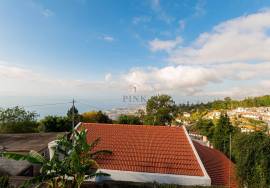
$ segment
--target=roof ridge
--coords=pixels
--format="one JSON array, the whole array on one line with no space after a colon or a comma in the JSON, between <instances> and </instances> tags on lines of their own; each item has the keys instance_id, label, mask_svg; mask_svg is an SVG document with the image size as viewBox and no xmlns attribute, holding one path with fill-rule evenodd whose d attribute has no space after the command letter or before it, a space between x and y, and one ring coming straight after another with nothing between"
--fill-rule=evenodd
<instances>
[{"instance_id":1,"label":"roof ridge","mask_svg":"<svg viewBox=\"0 0 270 188\"><path fill-rule=\"evenodd\" d=\"M92 123L84 122L80 122L80 124L85 125L102 125L106 126L104 125L111 126L122 126L135 127L133 126L140 127L155 128L177 128L175 129L179 128L182 128L182 126L175 126L159 125L144 125L128 124L121 124L105 123Z\"/></svg>"}]
</instances>

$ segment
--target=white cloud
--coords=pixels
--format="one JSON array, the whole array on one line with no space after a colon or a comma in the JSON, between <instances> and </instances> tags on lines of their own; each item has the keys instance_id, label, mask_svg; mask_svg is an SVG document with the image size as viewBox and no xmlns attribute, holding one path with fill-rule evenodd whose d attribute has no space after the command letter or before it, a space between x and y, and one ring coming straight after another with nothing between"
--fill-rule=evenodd
<instances>
[{"instance_id":1,"label":"white cloud","mask_svg":"<svg viewBox=\"0 0 270 188\"><path fill-rule=\"evenodd\" d=\"M180 30L184 30L186 25L186 24L185 20L179 20L178 24L179 22L179 26Z\"/></svg>"},{"instance_id":2,"label":"white cloud","mask_svg":"<svg viewBox=\"0 0 270 188\"><path fill-rule=\"evenodd\" d=\"M151 21L151 17L149 16L138 16L136 17L135 17L132 19L132 23L136 25L140 23L146 23Z\"/></svg>"},{"instance_id":3,"label":"white cloud","mask_svg":"<svg viewBox=\"0 0 270 188\"><path fill-rule=\"evenodd\" d=\"M270 61L270 55L269 51L270 47L270 38L269 34L270 26L270 10L264 11L245 16L244 16L221 23L214 27L212 31L208 33L202 33L193 43L188 46L183 46L171 52L169 55L168 61L180 64L209 64L224 63L241 62Z\"/></svg>"},{"instance_id":4,"label":"white cloud","mask_svg":"<svg viewBox=\"0 0 270 188\"><path fill-rule=\"evenodd\" d=\"M160 1L158 0L150 0L150 5L153 10L158 11L161 9Z\"/></svg>"},{"instance_id":5,"label":"white cloud","mask_svg":"<svg viewBox=\"0 0 270 188\"><path fill-rule=\"evenodd\" d=\"M45 17L50 17L54 15L54 12L52 10L48 9L43 9L41 12L41 14Z\"/></svg>"},{"instance_id":6,"label":"white cloud","mask_svg":"<svg viewBox=\"0 0 270 188\"><path fill-rule=\"evenodd\" d=\"M111 42L115 41L115 38L111 36L107 35L103 35L105 36L102 36L102 39L107 42Z\"/></svg>"},{"instance_id":7,"label":"white cloud","mask_svg":"<svg viewBox=\"0 0 270 188\"><path fill-rule=\"evenodd\" d=\"M204 0L197 0L197 4L196 2L194 9L194 13L193 15L194 17L198 17L203 16L206 12L205 7L206 1Z\"/></svg>"},{"instance_id":8,"label":"white cloud","mask_svg":"<svg viewBox=\"0 0 270 188\"><path fill-rule=\"evenodd\" d=\"M200 87L208 84L208 82L219 82L219 76L214 70L201 67L197 67L179 66L176 67L172 66L168 66L160 69L154 68L149 68L145 70L139 69L131 70L124 78L130 85L134 85L138 86L141 90L150 91L157 90L161 91L175 90L184 90L189 92Z\"/></svg>"},{"instance_id":9,"label":"white cloud","mask_svg":"<svg viewBox=\"0 0 270 188\"><path fill-rule=\"evenodd\" d=\"M270 91L270 80L264 80L266 81L261 81L254 85L254 84L245 85L241 86L235 86L224 89L212 91L200 91L196 93L196 96L202 96L215 97L222 98L226 97L239 98L244 98L254 96L269 95Z\"/></svg>"},{"instance_id":10,"label":"white cloud","mask_svg":"<svg viewBox=\"0 0 270 188\"><path fill-rule=\"evenodd\" d=\"M1 63L0 66L0 85L2 86L0 89L0 96L5 95L30 96L79 96L87 96L91 95L94 96L98 96L102 93L106 93L109 89L111 94L112 93L121 91L126 86L121 82L116 82L112 80L108 81L112 78L111 74L107 74L104 81L89 80L65 79L55 77L49 74L41 73L36 72L30 69L10 65Z\"/></svg>"},{"instance_id":11,"label":"white cloud","mask_svg":"<svg viewBox=\"0 0 270 188\"><path fill-rule=\"evenodd\" d=\"M182 38L181 37L177 37L173 40L161 40L156 38L148 43L149 45L149 47L152 52L161 51L166 51L168 52L172 50L178 45L182 42Z\"/></svg>"},{"instance_id":12,"label":"white cloud","mask_svg":"<svg viewBox=\"0 0 270 188\"><path fill-rule=\"evenodd\" d=\"M150 50L154 52L163 50L167 52L169 65L162 68L141 69L133 70L128 74L126 80L137 84L146 89L157 88L159 90L168 91L183 92L189 95L230 96L235 97L265 94L270 91L270 55L269 51L270 47L270 10L264 10L252 14L243 16L223 22L213 27L211 31L200 34L196 40L185 46L179 41L175 40L164 41L157 39L149 42ZM173 67L171 63L175 64Z\"/></svg>"},{"instance_id":13,"label":"white cloud","mask_svg":"<svg viewBox=\"0 0 270 188\"><path fill-rule=\"evenodd\" d=\"M168 24L169 24L175 19L172 16L168 15L166 11L165 11L161 5L160 0L150 0L150 5L151 9L155 12L157 18L162 21Z\"/></svg>"},{"instance_id":14,"label":"white cloud","mask_svg":"<svg viewBox=\"0 0 270 188\"><path fill-rule=\"evenodd\" d=\"M179 92L193 95L201 92L207 86L211 84L224 84L224 82L231 80L231 81L248 82L257 79L270 79L270 65L269 61L264 63L256 64L250 64L240 63L224 65L200 66L201 65L191 66L187 65L167 66L160 69L156 68L138 69L132 70L123 78L130 84L135 84L143 90L150 91L154 89L162 91L175 91Z\"/></svg>"},{"instance_id":15,"label":"white cloud","mask_svg":"<svg viewBox=\"0 0 270 188\"><path fill-rule=\"evenodd\" d=\"M121 97L121 92L127 92L129 87L135 85L139 92L144 92L152 95L158 92L170 92L174 94L193 96L229 96L234 97L255 95L270 92L270 62L255 64L248 64L242 63L215 65L208 66L194 65L182 65L168 66L161 68L132 69L126 74L122 74L118 78L109 73L105 75L104 80L98 81L88 80L62 79L46 74L39 73L29 69L9 65L5 64L0 66L0 75L1 95L36 96L81 96L85 97L90 95L98 97L102 94L110 93L110 96L116 93ZM225 90L214 87L230 81L236 81L240 84L245 83L243 86L235 87ZM252 81L249 87L246 86L248 81ZM212 85L212 90L204 89ZM258 80L255 85L253 84L254 80Z\"/></svg>"},{"instance_id":16,"label":"white cloud","mask_svg":"<svg viewBox=\"0 0 270 188\"><path fill-rule=\"evenodd\" d=\"M53 16L55 13L50 9L43 6L43 4L37 1L29 1L29 4L36 12L44 17L48 18L49 17Z\"/></svg>"},{"instance_id":17,"label":"white cloud","mask_svg":"<svg viewBox=\"0 0 270 188\"><path fill-rule=\"evenodd\" d=\"M112 79L112 75L113 74L109 73L105 75L105 81L107 81L107 82L111 80Z\"/></svg>"},{"instance_id":18,"label":"white cloud","mask_svg":"<svg viewBox=\"0 0 270 188\"><path fill-rule=\"evenodd\" d=\"M118 77L109 73L100 81L70 79L70 80L56 78L49 75L37 73L35 71L6 64L0 64L0 84L5 91L13 91L23 95L70 95L68 96L96 94L98 96L102 93L112 93L112 91L120 92L121 91L135 85L139 91L145 91L151 94L156 91L170 91L177 94L183 94L187 96L223 96L239 97L265 94L270 92L270 38L269 34L270 26L270 10L265 10L260 12L244 16L223 22L215 26L210 32L200 34L196 40L187 46L183 46L182 38L178 37L173 40L161 40L157 38L149 42L149 47L152 52L163 51L167 51L169 65L159 68L143 68L131 69L128 73L123 74ZM106 40L105 37L111 41L115 39L105 34L101 39Z\"/></svg>"}]
</instances>

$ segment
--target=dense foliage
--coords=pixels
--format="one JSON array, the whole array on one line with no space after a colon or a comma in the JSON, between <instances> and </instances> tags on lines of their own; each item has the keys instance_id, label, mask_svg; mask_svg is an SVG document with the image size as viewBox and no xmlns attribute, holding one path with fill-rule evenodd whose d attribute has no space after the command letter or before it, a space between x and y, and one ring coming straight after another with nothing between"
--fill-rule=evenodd
<instances>
[{"instance_id":1,"label":"dense foliage","mask_svg":"<svg viewBox=\"0 0 270 188\"><path fill-rule=\"evenodd\" d=\"M153 125L170 125L174 117L176 111L176 107L175 103L171 97L172 96L164 95L156 95L158 96L153 96L147 101L146 110L146 114L144 117L144 124Z\"/></svg>"},{"instance_id":2,"label":"dense foliage","mask_svg":"<svg viewBox=\"0 0 270 188\"><path fill-rule=\"evenodd\" d=\"M40 132L38 131L47 132L67 132L72 130L73 120L74 118L74 127L81 121L85 122L98 123L112 123L112 120L106 114L101 111L97 111L87 112L80 115L76 107L74 106L69 109L66 116L56 116L50 115L43 118L38 121L37 120L38 115L34 112L26 111L24 108L16 106L15 108L0 109L0 133L23 133ZM133 120L127 124L134 123L139 124L138 120L135 116L133 119L130 116L129 118ZM72 115L74 111L74 116Z\"/></svg>"},{"instance_id":3,"label":"dense foliage","mask_svg":"<svg viewBox=\"0 0 270 188\"><path fill-rule=\"evenodd\" d=\"M195 126L191 128L195 129L193 130L195 131L202 135L207 136L207 138L211 141L213 139L214 129L215 131L215 126L213 122L211 121L213 120L205 119L200 118L197 122Z\"/></svg>"},{"instance_id":4,"label":"dense foliage","mask_svg":"<svg viewBox=\"0 0 270 188\"><path fill-rule=\"evenodd\" d=\"M27 155L5 152L0 153L0 156L16 160L26 160L31 163L41 165L40 175L37 176L32 179L25 182L24 187L31 187L36 184L39 187L54 187L79 188L85 179L101 175L109 175L99 172L97 172L98 166L96 159L99 155L110 154L113 152L106 150L92 150L96 147L100 140L99 138L89 144L87 142L87 131L85 130L78 131L74 130L71 136L66 135L57 141L56 149L53 156L51 160L48 160L38 153L34 151L30 151Z\"/></svg>"},{"instance_id":5,"label":"dense foliage","mask_svg":"<svg viewBox=\"0 0 270 188\"><path fill-rule=\"evenodd\" d=\"M71 119L67 117L57 116L46 116L39 122L40 130L46 132L68 132L72 130L72 121Z\"/></svg>"},{"instance_id":6,"label":"dense foliage","mask_svg":"<svg viewBox=\"0 0 270 188\"><path fill-rule=\"evenodd\" d=\"M81 115L82 117L82 121L86 123L112 123L112 120L108 117L109 116L101 111L89 111L91 112L86 112Z\"/></svg>"},{"instance_id":7,"label":"dense foliage","mask_svg":"<svg viewBox=\"0 0 270 188\"><path fill-rule=\"evenodd\" d=\"M0 188L9 188L10 187L9 182L9 177L7 176L1 176L1 173L0 176Z\"/></svg>"},{"instance_id":8,"label":"dense foliage","mask_svg":"<svg viewBox=\"0 0 270 188\"><path fill-rule=\"evenodd\" d=\"M270 106L270 95L266 95L264 96L254 97L250 97L243 100L234 100L228 97L224 98L224 100L216 100L212 102L196 104L188 104L190 103L184 104L180 104L179 103L178 108L180 112L197 110L201 111L208 110L214 110L229 109L233 109L239 107L253 107Z\"/></svg>"},{"instance_id":9,"label":"dense foliage","mask_svg":"<svg viewBox=\"0 0 270 188\"><path fill-rule=\"evenodd\" d=\"M142 123L140 117L133 115L120 115L117 120L117 123L120 124L124 124L137 125L141 125Z\"/></svg>"},{"instance_id":10,"label":"dense foliage","mask_svg":"<svg viewBox=\"0 0 270 188\"><path fill-rule=\"evenodd\" d=\"M221 114L221 115L214 130L213 136L212 138L212 142L215 148L221 151L228 156L229 156L230 152L230 140L232 136L236 133L236 129L237 128L233 127L227 114Z\"/></svg>"},{"instance_id":11,"label":"dense foliage","mask_svg":"<svg viewBox=\"0 0 270 188\"><path fill-rule=\"evenodd\" d=\"M74 106L72 106L67 112L67 116L70 121L71 121L71 125L73 120L74 120L74 126L76 126L81 120L81 115L79 113L78 109Z\"/></svg>"},{"instance_id":12,"label":"dense foliage","mask_svg":"<svg viewBox=\"0 0 270 188\"><path fill-rule=\"evenodd\" d=\"M36 118L37 118L37 114L34 112L30 112L20 107L17 106L13 108L1 109L0 110L0 133L18 133L37 132L38 130L38 126Z\"/></svg>"},{"instance_id":13,"label":"dense foliage","mask_svg":"<svg viewBox=\"0 0 270 188\"><path fill-rule=\"evenodd\" d=\"M218 149L228 156L230 155L230 136L231 134L232 148L232 160L236 163L236 167L237 175L239 179L239 183L244 187L252 187L264 188L269 187L270 183L270 137L262 132L256 131L253 133L242 133L236 128L232 126L228 117L226 114L222 114L215 124L211 120L199 119L195 126L192 127L192 129L197 131L201 134L207 136L210 141L216 149Z\"/></svg>"},{"instance_id":14,"label":"dense foliage","mask_svg":"<svg viewBox=\"0 0 270 188\"><path fill-rule=\"evenodd\" d=\"M233 142L233 155L236 162L237 174L240 180L240 185L247 187L251 187L266 188L270 186L270 137L263 133L259 132L253 132L255 133L243 134L245 133L238 134L234 137Z\"/></svg>"}]
</instances>

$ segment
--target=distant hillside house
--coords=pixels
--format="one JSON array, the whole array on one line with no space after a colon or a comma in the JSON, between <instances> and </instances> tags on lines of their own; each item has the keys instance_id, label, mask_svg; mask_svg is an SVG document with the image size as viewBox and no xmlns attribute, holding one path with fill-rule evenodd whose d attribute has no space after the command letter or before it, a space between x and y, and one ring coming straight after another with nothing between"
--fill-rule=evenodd
<instances>
[{"instance_id":1,"label":"distant hillside house","mask_svg":"<svg viewBox=\"0 0 270 188\"><path fill-rule=\"evenodd\" d=\"M184 126L182 127L154 126L137 125L121 125L82 123L77 126L77 128L86 128L88 131L88 141L90 142L99 137L102 139L96 150L105 149L111 150L113 154L109 156L103 156L98 159L98 163L100 166L100 171L108 173L112 176L106 177L97 177L95 181L111 180L115 181L142 182L153 182L183 185L211 185L211 181L199 156Z\"/></svg>"},{"instance_id":2,"label":"distant hillside house","mask_svg":"<svg viewBox=\"0 0 270 188\"><path fill-rule=\"evenodd\" d=\"M211 120L215 119L219 119L221 115L221 112L219 111L215 111L217 110L210 112L203 117L205 119L213 119Z\"/></svg>"},{"instance_id":3,"label":"distant hillside house","mask_svg":"<svg viewBox=\"0 0 270 188\"><path fill-rule=\"evenodd\" d=\"M187 112L185 112L184 111L183 116L188 118L191 117L191 114Z\"/></svg>"}]
</instances>

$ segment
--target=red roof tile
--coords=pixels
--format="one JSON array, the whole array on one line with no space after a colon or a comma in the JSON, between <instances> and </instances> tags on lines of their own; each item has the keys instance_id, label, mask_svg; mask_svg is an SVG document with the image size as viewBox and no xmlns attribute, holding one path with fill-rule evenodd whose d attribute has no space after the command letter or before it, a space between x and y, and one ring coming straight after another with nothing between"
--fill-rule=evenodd
<instances>
[{"instance_id":1,"label":"red roof tile","mask_svg":"<svg viewBox=\"0 0 270 188\"><path fill-rule=\"evenodd\" d=\"M88 130L88 141L91 142L100 136L101 140L96 149L96 150L104 149L112 150L113 154L109 156L102 156L98 161L100 168L105 169L127 171L158 173L197 176L204 176L203 172L197 160L195 155L182 127L153 126L133 125L100 124L84 123L80 125Z\"/></svg>"},{"instance_id":2,"label":"red roof tile","mask_svg":"<svg viewBox=\"0 0 270 188\"><path fill-rule=\"evenodd\" d=\"M211 183L212 185L223 186L229 186L229 183L231 188L237 188L236 173L235 175L234 165L223 153L215 149L210 148L202 145L195 141L193 143L205 167L207 172L211 179Z\"/></svg>"}]
</instances>

